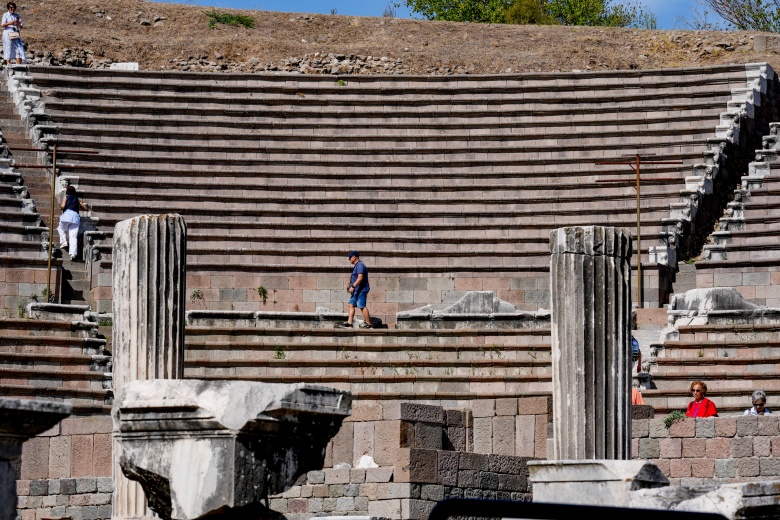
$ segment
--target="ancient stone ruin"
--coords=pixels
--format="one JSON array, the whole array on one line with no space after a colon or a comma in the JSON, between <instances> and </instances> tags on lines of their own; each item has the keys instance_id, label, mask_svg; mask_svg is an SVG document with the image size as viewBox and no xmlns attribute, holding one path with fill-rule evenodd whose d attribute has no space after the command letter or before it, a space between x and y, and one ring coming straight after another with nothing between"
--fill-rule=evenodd
<instances>
[{"instance_id":1,"label":"ancient stone ruin","mask_svg":"<svg viewBox=\"0 0 780 520\"><path fill-rule=\"evenodd\" d=\"M309 385L278 385L238 381L220 382L189 380L132 381L124 387L123 397L116 405L115 426L122 448L121 469L128 478L140 482L148 499L149 507L163 520L192 520L217 515L221 518L241 518L249 514L268 516L265 504L269 496L286 491L305 472L322 467L327 443L340 427L342 420L350 414L350 393Z\"/></svg>"},{"instance_id":2,"label":"ancient stone ruin","mask_svg":"<svg viewBox=\"0 0 780 520\"><path fill-rule=\"evenodd\" d=\"M67 404L45 401L0 398L0 520L15 520L17 516L17 473L12 463L22 455L22 446L25 441L36 435L43 433L71 414L71 407Z\"/></svg>"}]
</instances>

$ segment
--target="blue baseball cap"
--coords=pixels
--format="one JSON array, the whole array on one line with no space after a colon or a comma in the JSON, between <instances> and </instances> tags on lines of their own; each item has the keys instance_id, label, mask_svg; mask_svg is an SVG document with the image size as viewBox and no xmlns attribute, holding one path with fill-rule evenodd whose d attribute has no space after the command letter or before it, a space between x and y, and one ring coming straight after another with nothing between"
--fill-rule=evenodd
<instances>
[{"instance_id":1,"label":"blue baseball cap","mask_svg":"<svg viewBox=\"0 0 780 520\"><path fill-rule=\"evenodd\" d=\"M347 258L349 258L354 257L352 256L359 257L360 256L358 251L352 251L347 254Z\"/></svg>"}]
</instances>

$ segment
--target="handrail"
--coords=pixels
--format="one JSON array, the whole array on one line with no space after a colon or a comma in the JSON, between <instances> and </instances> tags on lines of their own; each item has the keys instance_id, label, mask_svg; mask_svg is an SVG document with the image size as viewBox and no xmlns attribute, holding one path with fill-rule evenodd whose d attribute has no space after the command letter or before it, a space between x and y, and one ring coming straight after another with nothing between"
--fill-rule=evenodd
<instances>
[{"instance_id":1,"label":"handrail","mask_svg":"<svg viewBox=\"0 0 780 520\"><path fill-rule=\"evenodd\" d=\"M51 173L52 171L50 188L51 198L50 217L47 268L47 279L46 294L47 302L52 302L51 281L52 262L53 252L53 228L55 197L57 174L57 162L58 146L55 142L51 150L38 148L16 147L12 148L12 151L33 151L51 154L52 158ZM49 166L36 164L13 163L14 167L29 169L42 169L49 170ZM59 153L69 153L98 154L101 152L94 150L59 150ZM77 170L98 169L101 167L95 166L66 165L63 167L72 170Z\"/></svg>"}]
</instances>

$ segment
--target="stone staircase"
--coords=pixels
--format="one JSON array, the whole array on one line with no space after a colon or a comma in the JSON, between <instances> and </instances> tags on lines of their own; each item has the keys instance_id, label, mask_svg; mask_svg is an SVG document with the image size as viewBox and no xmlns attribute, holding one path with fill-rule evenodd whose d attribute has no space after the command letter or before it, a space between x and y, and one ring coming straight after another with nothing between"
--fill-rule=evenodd
<instances>
[{"instance_id":1,"label":"stone staircase","mask_svg":"<svg viewBox=\"0 0 780 520\"><path fill-rule=\"evenodd\" d=\"M734 194L734 199L728 206L726 213L720 220L718 231L712 234L712 244L705 247L702 261L696 262L697 283L698 287L734 287L748 300L756 304L774 307L780 306L780 294L777 289L780 284L780 247L777 243L776 237L780 231L780 205L775 201L780 190L780 160L778 156L778 143L780 139L780 123L771 123L769 134L763 138L763 148L756 151L756 161L751 164L747 175L742 177L742 182Z\"/></svg>"},{"instance_id":2,"label":"stone staircase","mask_svg":"<svg viewBox=\"0 0 780 520\"><path fill-rule=\"evenodd\" d=\"M185 377L204 379L243 379L282 383L301 382L324 384L351 391L356 399L376 401L416 401L454 403L463 406L475 399L490 399L551 394L551 370L549 318L524 316L524 328L513 324L481 323L465 320L452 328L408 328L376 329L363 331L335 328L336 321L318 322L315 315L308 320L294 313L276 316L271 313L201 313L190 311L186 330Z\"/></svg>"},{"instance_id":3,"label":"stone staircase","mask_svg":"<svg viewBox=\"0 0 780 520\"><path fill-rule=\"evenodd\" d=\"M714 401L721 415L740 414L751 405L750 396L755 389L762 389L770 396L767 407L773 410L772 405L777 406L777 397L780 393L780 382L777 377L777 367L780 362L780 321L776 318L767 323L721 323L682 325L678 327L679 339L667 339L658 350L653 377L657 390L643 390L645 402L653 405L657 413L667 413L673 410L684 410L691 398L689 390L691 381L702 380L708 384L708 397Z\"/></svg>"},{"instance_id":4,"label":"stone staircase","mask_svg":"<svg viewBox=\"0 0 780 520\"><path fill-rule=\"evenodd\" d=\"M110 389L111 377L111 355L105 348L105 340L97 338L97 323L85 321L60 321L37 319L0 319L0 396L5 397L53 400L71 403L76 414L108 413L111 407L112 393Z\"/></svg>"},{"instance_id":5,"label":"stone staircase","mask_svg":"<svg viewBox=\"0 0 780 520\"><path fill-rule=\"evenodd\" d=\"M645 295L656 306L663 302L676 266L676 252L690 248L681 236L709 219L708 193L726 179L717 175L742 159L739 146L750 140L750 128L764 124L759 106L775 78L767 67L722 66L705 69L442 78L354 77L341 86L334 78L268 75L223 75L71 70L65 67L11 67L13 94L40 143L101 149L102 155L65 154L66 161L101 169L74 173L82 197L91 201L100 217L97 232L89 237L87 275L98 311L110 308L111 230L118 221L143 213L181 212L188 222L188 286L201 297L191 303L212 309L255 310L262 307L257 289L264 287L271 295L262 305L267 310L312 312L317 308L343 309L344 252L358 248L376 274L372 300L384 317L425 304L450 304L469 290L492 290L521 308L532 311L547 305L548 234L555 226L596 224L634 228L634 193L624 166L594 166L595 161L633 153L653 153L684 164L648 166L643 171L650 176L680 178L678 183L648 179L643 186L643 260L647 275ZM598 182L626 178L625 184Z\"/></svg>"},{"instance_id":6,"label":"stone staircase","mask_svg":"<svg viewBox=\"0 0 780 520\"><path fill-rule=\"evenodd\" d=\"M0 128L2 132L2 143L3 157L10 169L3 173L3 181L0 185L0 236L4 239L0 248L3 254L27 265L45 266L47 261L48 239L51 214L51 183L49 170L27 167L23 165L49 164L46 154L22 149L34 147L24 123L15 112L13 102L1 102L0 107ZM63 260L58 248L59 238L56 231L60 210L54 207L54 230L53 261L55 272L52 278L54 286L52 290L55 300L62 303L79 305L88 303L90 299L89 290L83 263L73 263L67 257ZM4 85L0 85L0 98L8 100L11 96ZM46 301L45 294L33 291L41 301ZM21 223L13 223L21 217Z\"/></svg>"}]
</instances>

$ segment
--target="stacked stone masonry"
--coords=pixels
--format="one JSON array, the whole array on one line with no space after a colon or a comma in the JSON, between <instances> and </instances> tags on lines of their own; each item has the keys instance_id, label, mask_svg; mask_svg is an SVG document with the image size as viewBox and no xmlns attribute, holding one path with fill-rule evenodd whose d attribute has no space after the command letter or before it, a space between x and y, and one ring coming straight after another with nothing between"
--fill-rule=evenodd
<instances>
[{"instance_id":1,"label":"stacked stone masonry","mask_svg":"<svg viewBox=\"0 0 780 520\"><path fill-rule=\"evenodd\" d=\"M329 444L325 462L326 467L333 467L344 462L354 466L363 455L371 456L379 466L395 465L399 454L399 448L439 449L488 454L525 457L546 458L551 415L551 399L546 397L473 400L468 409L446 410L443 415L430 422L423 422L415 427L410 427L410 410L442 407L397 402L353 401L353 415L345 420L340 431Z\"/></svg>"},{"instance_id":2,"label":"stacked stone masonry","mask_svg":"<svg viewBox=\"0 0 780 520\"><path fill-rule=\"evenodd\" d=\"M667 429L662 418L633 420L633 457L651 460L669 477L672 484L686 486L710 483L729 483L774 480L780 476L780 416L759 416L726 417L678 420Z\"/></svg>"},{"instance_id":3,"label":"stacked stone masonry","mask_svg":"<svg viewBox=\"0 0 780 520\"><path fill-rule=\"evenodd\" d=\"M335 464L332 469L309 472L304 481L271 501L271 507L291 520L302 520L318 513L333 515L358 514L399 519L425 519L436 502L448 498L477 498L515 500L531 500L526 462L534 455L523 457L493 453L473 453L472 435L479 435L470 427L471 413L434 406L403 403L396 407L400 420L374 422L355 420L369 418L372 412L366 407L353 407L353 421L344 425L328 450L326 465ZM357 459L368 454L379 467L353 470L353 464L340 459ZM543 403L522 403L530 411L547 411L547 400ZM517 409L518 402L505 402L496 403L506 413ZM352 447L343 433L357 430ZM369 428L377 432L373 439L366 433Z\"/></svg>"},{"instance_id":4,"label":"stacked stone masonry","mask_svg":"<svg viewBox=\"0 0 780 520\"><path fill-rule=\"evenodd\" d=\"M25 306L35 301L45 301L45 296L48 277L48 272L45 261L35 265L15 259L10 259L6 261L0 261L0 318L15 318L22 317ZM62 275L60 266L61 262L57 261L52 272L51 285L56 289L60 286Z\"/></svg>"},{"instance_id":5,"label":"stacked stone masonry","mask_svg":"<svg viewBox=\"0 0 780 520\"><path fill-rule=\"evenodd\" d=\"M21 520L39 520L46 518L69 517L73 520L100 520L111 518L111 494L113 490L111 474L111 438L112 424L109 416L70 417L43 434L24 443L21 462L18 469L19 479L17 483L19 502L18 508Z\"/></svg>"}]
</instances>

